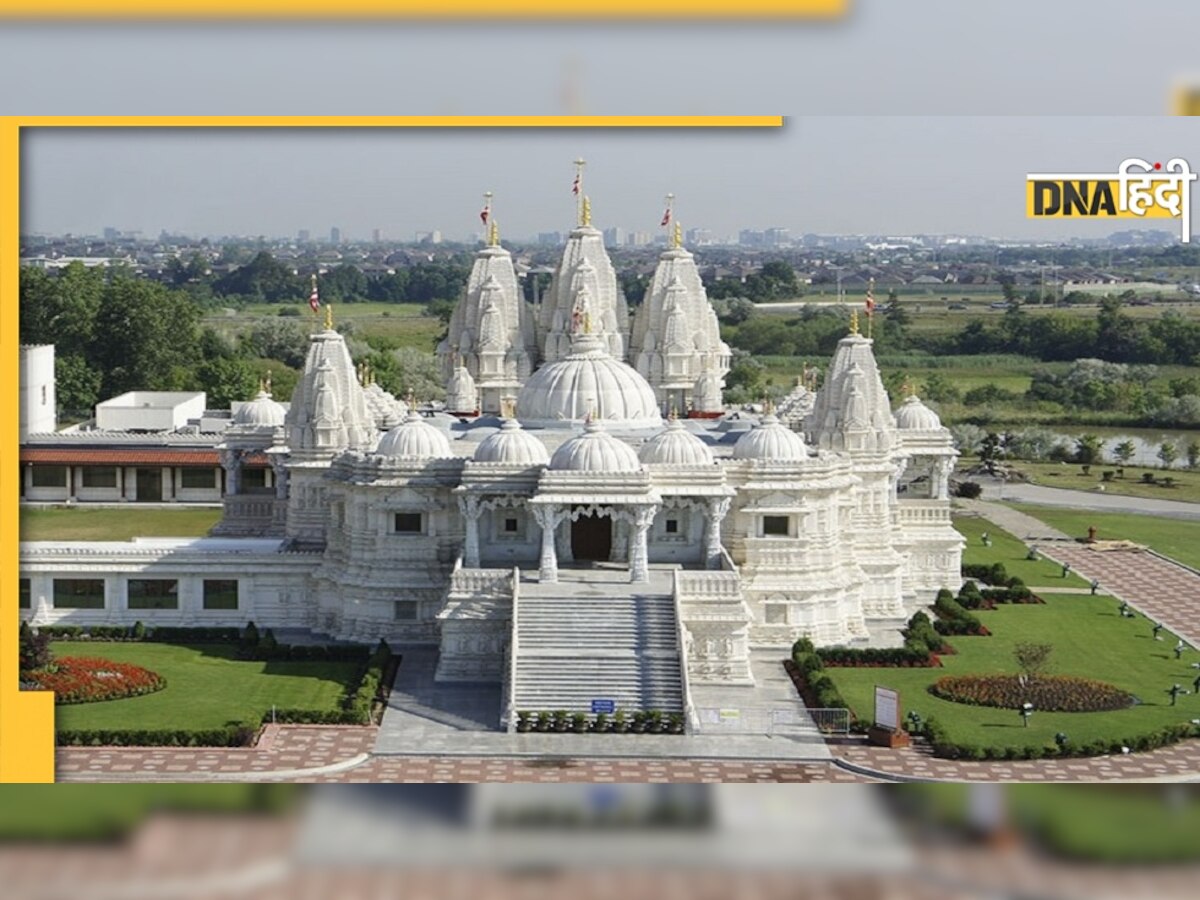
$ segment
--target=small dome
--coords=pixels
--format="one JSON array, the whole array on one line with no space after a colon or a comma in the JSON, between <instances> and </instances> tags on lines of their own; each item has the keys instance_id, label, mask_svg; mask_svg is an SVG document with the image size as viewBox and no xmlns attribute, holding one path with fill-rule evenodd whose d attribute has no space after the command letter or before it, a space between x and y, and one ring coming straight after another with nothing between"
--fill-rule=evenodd
<instances>
[{"instance_id":1,"label":"small dome","mask_svg":"<svg viewBox=\"0 0 1200 900\"><path fill-rule=\"evenodd\" d=\"M375 452L379 455L410 459L430 459L453 457L448 437L442 431L426 422L415 411L411 411L402 423L388 431L380 440Z\"/></svg>"},{"instance_id":2,"label":"small dome","mask_svg":"<svg viewBox=\"0 0 1200 900\"><path fill-rule=\"evenodd\" d=\"M573 335L571 355L537 369L520 391L517 398L517 415L524 421L546 422L579 421L590 415L595 419L639 425L660 425L662 420L653 390L642 375L629 365L613 358L597 335Z\"/></svg>"},{"instance_id":3,"label":"small dome","mask_svg":"<svg viewBox=\"0 0 1200 900\"><path fill-rule=\"evenodd\" d=\"M241 405L232 418L232 424L236 426L256 428L277 427L282 427L285 422L286 412L283 406L272 399L272 395L265 390L261 390L254 399Z\"/></svg>"},{"instance_id":4,"label":"small dome","mask_svg":"<svg viewBox=\"0 0 1200 900\"><path fill-rule=\"evenodd\" d=\"M596 421L589 421L583 432L565 442L554 452L549 465L552 470L569 471L582 471L602 473L624 473L640 471L641 466L636 453L629 445L612 436Z\"/></svg>"},{"instance_id":5,"label":"small dome","mask_svg":"<svg viewBox=\"0 0 1200 900\"><path fill-rule=\"evenodd\" d=\"M478 462L497 463L529 466L546 465L549 459L548 449L537 437L521 428L516 420L506 419L498 431L486 437L477 447L473 459Z\"/></svg>"},{"instance_id":6,"label":"small dome","mask_svg":"<svg viewBox=\"0 0 1200 900\"><path fill-rule=\"evenodd\" d=\"M929 408L915 395L910 395L901 405L895 414L896 426L902 430L939 430L942 426L939 416Z\"/></svg>"},{"instance_id":7,"label":"small dome","mask_svg":"<svg viewBox=\"0 0 1200 900\"><path fill-rule=\"evenodd\" d=\"M689 431L681 421L672 419L666 429L647 442L641 449L638 455L641 462L647 464L669 466L711 466L714 462L714 458L710 450L701 439Z\"/></svg>"},{"instance_id":8,"label":"small dome","mask_svg":"<svg viewBox=\"0 0 1200 900\"><path fill-rule=\"evenodd\" d=\"M790 462L801 461L807 458L807 450L803 439L800 434L784 426L774 414L769 414L763 417L761 424L744 434L735 445L733 455L735 459L753 459L771 461Z\"/></svg>"}]
</instances>

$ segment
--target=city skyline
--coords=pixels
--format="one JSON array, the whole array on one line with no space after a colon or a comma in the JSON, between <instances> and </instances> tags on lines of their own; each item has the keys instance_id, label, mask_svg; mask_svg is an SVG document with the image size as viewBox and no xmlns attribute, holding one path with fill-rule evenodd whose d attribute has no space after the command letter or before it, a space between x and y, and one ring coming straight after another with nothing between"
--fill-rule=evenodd
<instances>
[{"instance_id":1,"label":"city skyline","mask_svg":"<svg viewBox=\"0 0 1200 900\"><path fill-rule=\"evenodd\" d=\"M1024 218L1024 176L1031 171L1113 171L1126 156L1185 157L1199 132L1192 119L1161 117L1048 118L1038 117L805 117L788 119L782 129L710 130L340 130L31 130L23 140L22 223L24 233L100 235L106 227L128 232L293 237L305 229L318 241L337 226L345 237L361 241L376 233L407 241L418 232L440 231L450 239L479 234L484 191L493 191L493 216L504 238L570 230L576 217L573 159L587 158L584 180L595 226L659 234L666 194L675 193L673 220L725 237L746 229L783 228L795 234L957 234L1023 240L1101 237L1115 230L1164 227L1164 220L1037 221Z\"/></svg>"}]
</instances>

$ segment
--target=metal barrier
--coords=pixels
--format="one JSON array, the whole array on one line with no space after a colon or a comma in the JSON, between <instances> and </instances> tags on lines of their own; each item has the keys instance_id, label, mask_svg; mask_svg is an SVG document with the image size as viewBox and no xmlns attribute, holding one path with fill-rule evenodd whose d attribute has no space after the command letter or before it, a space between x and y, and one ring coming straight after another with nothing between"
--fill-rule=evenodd
<instances>
[{"instance_id":1,"label":"metal barrier","mask_svg":"<svg viewBox=\"0 0 1200 900\"><path fill-rule=\"evenodd\" d=\"M730 707L696 707L695 733L703 734L770 735L778 733L807 733L815 735L843 735L848 733L850 724L849 710L845 708L828 708L808 709L796 706L742 708Z\"/></svg>"}]
</instances>

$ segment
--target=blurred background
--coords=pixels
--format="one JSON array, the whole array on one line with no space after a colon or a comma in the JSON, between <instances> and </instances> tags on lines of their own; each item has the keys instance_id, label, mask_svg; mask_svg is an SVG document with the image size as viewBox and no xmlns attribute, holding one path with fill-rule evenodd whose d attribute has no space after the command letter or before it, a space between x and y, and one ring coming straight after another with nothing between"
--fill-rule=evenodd
<instances>
[{"instance_id":1,"label":"blurred background","mask_svg":"<svg viewBox=\"0 0 1200 900\"><path fill-rule=\"evenodd\" d=\"M0 880L5 898L477 897L654 897L723 898L1194 897L1200 871L1200 805L1192 785L897 785L893 786L669 785L473 785L307 786L275 785L76 785L0 787Z\"/></svg>"},{"instance_id":2,"label":"blurred background","mask_svg":"<svg viewBox=\"0 0 1200 900\"><path fill-rule=\"evenodd\" d=\"M1200 10L1192 0L1054 0L983 0L849 0L849 15L835 21L662 22L329 22L5 23L0 29L1 112L12 114L800 114L1161 115L1174 110L1182 86L1200 84L1194 41Z\"/></svg>"}]
</instances>

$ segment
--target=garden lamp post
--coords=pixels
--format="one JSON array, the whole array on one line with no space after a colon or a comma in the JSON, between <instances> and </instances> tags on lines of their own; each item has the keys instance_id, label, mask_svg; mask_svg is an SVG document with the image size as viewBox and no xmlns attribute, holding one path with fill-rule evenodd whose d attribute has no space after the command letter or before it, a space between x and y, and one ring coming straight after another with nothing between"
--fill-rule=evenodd
<instances>
[{"instance_id":1,"label":"garden lamp post","mask_svg":"<svg viewBox=\"0 0 1200 900\"><path fill-rule=\"evenodd\" d=\"M1176 682L1167 692L1171 697L1171 706L1176 706L1178 696L1189 693Z\"/></svg>"},{"instance_id":2,"label":"garden lamp post","mask_svg":"<svg viewBox=\"0 0 1200 900\"><path fill-rule=\"evenodd\" d=\"M1162 640L1160 633L1163 628L1162 622L1156 622L1153 627L1152 631L1152 635L1154 640Z\"/></svg>"},{"instance_id":3,"label":"garden lamp post","mask_svg":"<svg viewBox=\"0 0 1200 900\"><path fill-rule=\"evenodd\" d=\"M907 717L909 724L909 731L914 734L919 733L922 725L922 718L918 712L913 710L908 713ZM1197 681L1200 682L1200 676L1198 676Z\"/></svg>"},{"instance_id":4,"label":"garden lamp post","mask_svg":"<svg viewBox=\"0 0 1200 900\"><path fill-rule=\"evenodd\" d=\"M1033 704L1029 702L1024 702L1021 707L1019 713L1023 721L1023 727L1028 727L1028 722L1034 711L1034 707Z\"/></svg>"},{"instance_id":5,"label":"garden lamp post","mask_svg":"<svg viewBox=\"0 0 1200 900\"><path fill-rule=\"evenodd\" d=\"M1030 561L1037 561L1039 558L1039 552L1036 546L1031 546L1027 553L1026 559Z\"/></svg>"},{"instance_id":6,"label":"garden lamp post","mask_svg":"<svg viewBox=\"0 0 1200 900\"><path fill-rule=\"evenodd\" d=\"M1060 751L1065 750L1066 746L1069 742L1068 734L1060 731L1055 734L1054 739L1056 744Z\"/></svg>"},{"instance_id":7,"label":"garden lamp post","mask_svg":"<svg viewBox=\"0 0 1200 900\"><path fill-rule=\"evenodd\" d=\"M1175 659L1177 660L1181 659L1183 653L1187 646L1183 640L1179 639L1174 649Z\"/></svg>"}]
</instances>

